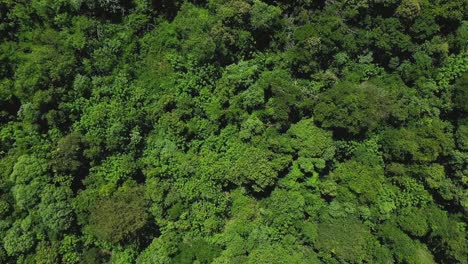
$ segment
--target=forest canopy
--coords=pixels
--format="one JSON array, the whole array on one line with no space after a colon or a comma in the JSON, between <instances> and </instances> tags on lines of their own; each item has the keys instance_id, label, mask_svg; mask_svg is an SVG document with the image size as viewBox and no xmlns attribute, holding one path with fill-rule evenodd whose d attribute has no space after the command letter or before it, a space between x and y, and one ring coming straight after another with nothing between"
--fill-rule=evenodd
<instances>
[{"instance_id":1,"label":"forest canopy","mask_svg":"<svg viewBox=\"0 0 468 264\"><path fill-rule=\"evenodd\" d=\"M464 0L103 0L0 0L0 263L83 264L87 263L144 264L234 263L277 264L399 263L403 264L468 263L468 2Z\"/></svg>"}]
</instances>

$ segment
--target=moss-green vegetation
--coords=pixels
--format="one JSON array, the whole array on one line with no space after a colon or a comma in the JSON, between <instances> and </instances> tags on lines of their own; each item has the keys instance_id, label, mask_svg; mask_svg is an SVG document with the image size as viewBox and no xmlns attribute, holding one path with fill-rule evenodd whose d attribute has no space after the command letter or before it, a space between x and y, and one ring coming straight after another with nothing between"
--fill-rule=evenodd
<instances>
[{"instance_id":1,"label":"moss-green vegetation","mask_svg":"<svg viewBox=\"0 0 468 264\"><path fill-rule=\"evenodd\" d=\"M468 2L464 0L192 0L0 0L0 263L43 264L113 263L164 264L215 263L219 264L370 263L466 263L468 259L467 237L468 195Z\"/></svg>"}]
</instances>

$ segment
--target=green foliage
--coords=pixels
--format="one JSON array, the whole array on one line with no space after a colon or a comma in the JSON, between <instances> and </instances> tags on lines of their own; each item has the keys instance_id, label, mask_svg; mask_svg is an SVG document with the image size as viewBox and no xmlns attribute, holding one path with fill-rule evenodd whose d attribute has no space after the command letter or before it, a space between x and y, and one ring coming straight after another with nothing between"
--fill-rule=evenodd
<instances>
[{"instance_id":1,"label":"green foliage","mask_svg":"<svg viewBox=\"0 0 468 264\"><path fill-rule=\"evenodd\" d=\"M296 264L301 263L317 263L318 261L313 254L307 253L302 252L301 249L292 249L286 248L278 244L271 245L266 245L263 247L255 250L250 254L246 263L253 264L258 263L265 264L270 263L274 264L287 263L292 263Z\"/></svg>"},{"instance_id":2,"label":"green foliage","mask_svg":"<svg viewBox=\"0 0 468 264\"><path fill-rule=\"evenodd\" d=\"M411 160L422 162L428 162L436 160L439 156L448 154L453 147L453 138L448 134L451 129L450 124L437 119L433 120L428 119L420 121L412 127L389 130L383 133L382 144L387 158L400 161Z\"/></svg>"},{"instance_id":3,"label":"green foliage","mask_svg":"<svg viewBox=\"0 0 468 264\"><path fill-rule=\"evenodd\" d=\"M402 263L436 263L433 258L433 256L429 253L425 247L416 241L413 240L409 237L403 232L397 228L388 224L382 227L381 234L386 244L391 248L396 260Z\"/></svg>"},{"instance_id":4,"label":"green foliage","mask_svg":"<svg viewBox=\"0 0 468 264\"><path fill-rule=\"evenodd\" d=\"M456 107L456 108L462 110L460 111L468 112L468 102L467 104L468 96L468 73L464 73L460 78L455 85L454 93L454 97L453 100Z\"/></svg>"},{"instance_id":5,"label":"green foliage","mask_svg":"<svg viewBox=\"0 0 468 264\"><path fill-rule=\"evenodd\" d=\"M15 183L15 184L12 190L13 196L18 207L22 209L30 209L39 202L39 196L41 191L44 187L45 183L47 180L47 168L48 168L46 160L41 159L30 155L24 155L19 157L13 168L13 170L10 176L10 180Z\"/></svg>"},{"instance_id":6,"label":"green foliage","mask_svg":"<svg viewBox=\"0 0 468 264\"><path fill-rule=\"evenodd\" d=\"M429 228L424 210L424 208L419 208L409 207L411 208L406 208L402 210L401 216L398 216L398 223L403 230L416 237L421 237L425 236L428 232Z\"/></svg>"},{"instance_id":7,"label":"green foliage","mask_svg":"<svg viewBox=\"0 0 468 264\"><path fill-rule=\"evenodd\" d=\"M270 222L270 225L281 231L282 229L287 230L303 219L304 215L302 208L303 208L305 204L304 197L300 193L294 192L290 192L279 189L274 191L266 202L269 209L269 211L264 212L264 217L267 222Z\"/></svg>"},{"instance_id":8,"label":"green foliage","mask_svg":"<svg viewBox=\"0 0 468 264\"><path fill-rule=\"evenodd\" d=\"M36 242L33 234L30 230L30 223L31 219L24 219L23 221L19 221L15 222L13 226L7 231L3 239L3 246L6 252L10 256L17 256L21 254L28 253L28 251L32 250Z\"/></svg>"},{"instance_id":9,"label":"green foliage","mask_svg":"<svg viewBox=\"0 0 468 264\"><path fill-rule=\"evenodd\" d=\"M319 102L314 110L315 119L325 128L330 128L341 129L353 135L372 131L383 126L384 122L397 112L398 104L395 100L397 95L391 87L385 87L385 83L377 81L369 81L358 84L347 82L343 82L319 95Z\"/></svg>"},{"instance_id":10,"label":"green foliage","mask_svg":"<svg viewBox=\"0 0 468 264\"><path fill-rule=\"evenodd\" d=\"M141 264L149 263L153 263L162 264L171 263L170 255L175 254L173 247L174 247L169 239L166 239L166 236L162 236L154 239L150 245L142 252L136 260L136 263Z\"/></svg>"},{"instance_id":11,"label":"green foliage","mask_svg":"<svg viewBox=\"0 0 468 264\"><path fill-rule=\"evenodd\" d=\"M371 167L352 160L339 164L333 172L330 173L329 177L340 185L346 186L348 188L365 203L371 203L376 200L379 194L383 191L384 185L383 169L380 167Z\"/></svg>"},{"instance_id":12,"label":"green foliage","mask_svg":"<svg viewBox=\"0 0 468 264\"><path fill-rule=\"evenodd\" d=\"M110 197L99 200L90 210L90 224L89 231L99 239L113 243L124 242L125 239L129 239L137 237L138 232L146 225L148 218L145 208L145 202L142 195L142 191L135 187L123 187Z\"/></svg>"},{"instance_id":13,"label":"green foliage","mask_svg":"<svg viewBox=\"0 0 468 264\"><path fill-rule=\"evenodd\" d=\"M275 25L279 19L281 13L281 9L275 6L269 5L259 0L255 0L253 3L251 13L251 22L254 29L264 29L275 26Z\"/></svg>"},{"instance_id":14,"label":"green foliage","mask_svg":"<svg viewBox=\"0 0 468 264\"><path fill-rule=\"evenodd\" d=\"M274 1L256 0L162 1L144 0L40 0L22 1L0 0L0 263L165 263L465 263L467 259L468 165L467 73L468 31L466 0L437 1L419 0Z\"/></svg>"},{"instance_id":15,"label":"green foliage","mask_svg":"<svg viewBox=\"0 0 468 264\"><path fill-rule=\"evenodd\" d=\"M83 157L82 154L83 143L80 134L73 133L64 137L57 142L57 147L53 153L53 157L51 166L55 172L62 173L76 173L82 164Z\"/></svg>"},{"instance_id":16,"label":"green foliage","mask_svg":"<svg viewBox=\"0 0 468 264\"><path fill-rule=\"evenodd\" d=\"M236 146L235 152L240 151L240 153L235 153L235 158L232 169L229 173L230 178L238 184L248 183L253 186L254 190L259 191L268 186L273 184L277 177L277 172L275 172L274 166L271 162L272 157L270 153L254 147L240 146Z\"/></svg>"},{"instance_id":17,"label":"green foliage","mask_svg":"<svg viewBox=\"0 0 468 264\"><path fill-rule=\"evenodd\" d=\"M195 240L184 243L179 247L180 253L174 257L173 261L176 263L191 263L195 262L202 263L211 263L214 258L218 256L220 252L220 248L209 243L203 240Z\"/></svg>"},{"instance_id":18,"label":"green foliage","mask_svg":"<svg viewBox=\"0 0 468 264\"><path fill-rule=\"evenodd\" d=\"M57 263L58 259L58 255L56 249L51 246L46 244L47 243L40 243L37 247L36 249L36 253L34 257L34 262L39 263L50 264Z\"/></svg>"},{"instance_id":19,"label":"green foliage","mask_svg":"<svg viewBox=\"0 0 468 264\"><path fill-rule=\"evenodd\" d=\"M72 193L70 189L66 187L57 187L50 185L45 187L45 188L41 195L41 202L38 207L39 213L43 222L46 227L57 234L61 232L65 231L71 227L73 219L73 214L72 207L69 202L72 195Z\"/></svg>"},{"instance_id":20,"label":"green foliage","mask_svg":"<svg viewBox=\"0 0 468 264\"><path fill-rule=\"evenodd\" d=\"M293 148L297 150L300 157L309 158L321 158L325 160L329 160L333 157L334 153L333 141L330 132L325 131L315 126L312 119L304 119L299 122L291 126L287 133L287 134L291 136L291 141L288 142Z\"/></svg>"},{"instance_id":21,"label":"green foliage","mask_svg":"<svg viewBox=\"0 0 468 264\"><path fill-rule=\"evenodd\" d=\"M412 19L418 16L421 10L421 6L420 5L419 0L403 0L396 10L396 15L401 17L404 19Z\"/></svg>"},{"instance_id":22,"label":"green foliage","mask_svg":"<svg viewBox=\"0 0 468 264\"><path fill-rule=\"evenodd\" d=\"M322 257L327 261L331 260L333 255L341 262L355 263L368 262L373 262L373 253L378 253L382 254L384 252L388 255L388 252L376 249L380 245L371 234L368 228L361 223L353 219L349 219L345 220L341 219L337 219L326 223L319 224L318 229L318 237L314 247L322 253ZM381 258L384 256L378 256Z\"/></svg>"}]
</instances>

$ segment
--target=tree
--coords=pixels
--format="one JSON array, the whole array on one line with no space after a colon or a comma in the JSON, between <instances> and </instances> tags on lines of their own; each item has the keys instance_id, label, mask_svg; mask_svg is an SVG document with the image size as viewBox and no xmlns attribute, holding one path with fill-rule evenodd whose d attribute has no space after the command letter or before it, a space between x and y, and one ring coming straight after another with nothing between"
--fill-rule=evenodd
<instances>
[{"instance_id":1,"label":"tree","mask_svg":"<svg viewBox=\"0 0 468 264\"><path fill-rule=\"evenodd\" d=\"M396 10L395 14L400 17L404 19L412 19L418 16L421 10L421 8L418 0L403 0Z\"/></svg>"},{"instance_id":2,"label":"tree","mask_svg":"<svg viewBox=\"0 0 468 264\"><path fill-rule=\"evenodd\" d=\"M142 189L138 187L133 187L125 186L119 189L112 196L98 200L94 206L90 209L89 224L88 228L91 233L99 239L113 243L127 243L138 237L138 233L141 232L147 223L148 219L148 215L145 208L145 201L142 195Z\"/></svg>"},{"instance_id":3,"label":"tree","mask_svg":"<svg viewBox=\"0 0 468 264\"><path fill-rule=\"evenodd\" d=\"M339 186L345 186L355 194L358 199L365 203L374 203L384 187L384 173L383 168L376 166L368 166L352 160L350 160L343 163L338 164L336 169L329 174L329 179L336 181Z\"/></svg>"},{"instance_id":4,"label":"tree","mask_svg":"<svg viewBox=\"0 0 468 264\"><path fill-rule=\"evenodd\" d=\"M259 0L255 0L253 3L251 13L251 23L254 29L266 29L275 26L279 19L281 13L281 9L275 6L269 5Z\"/></svg>"},{"instance_id":5,"label":"tree","mask_svg":"<svg viewBox=\"0 0 468 264\"><path fill-rule=\"evenodd\" d=\"M290 146L297 150L300 157L309 158L319 158L325 160L329 160L333 157L335 149L333 145L332 134L315 126L313 119L304 119L291 126L287 132L288 136L290 136L291 140L285 143L292 145Z\"/></svg>"},{"instance_id":6,"label":"tree","mask_svg":"<svg viewBox=\"0 0 468 264\"><path fill-rule=\"evenodd\" d=\"M304 217L304 213L302 209L305 205L304 197L300 193L291 191L287 191L279 189L274 190L266 203L268 209L264 213L265 222L269 224L280 232L291 232L290 229L298 223L302 221Z\"/></svg>"},{"instance_id":7,"label":"tree","mask_svg":"<svg viewBox=\"0 0 468 264\"><path fill-rule=\"evenodd\" d=\"M69 201L72 195L72 191L67 187L56 187L52 185L47 185L41 195L41 202L38 207L39 213L42 219L43 224L50 230L57 235L67 230L71 227L73 219L73 214L72 207Z\"/></svg>"},{"instance_id":8,"label":"tree","mask_svg":"<svg viewBox=\"0 0 468 264\"><path fill-rule=\"evenodd\" d=\"M247 185L252 187L255 192L260 192L266 188L273 185L278 177L278 173L284 166L285 161L280 156L276 155L269 150L253 146L249 144L237 143L232 144L226 154L226 157L232 165L231 169L226 172L227 173L226 178L238 185Z\"/></svg>"},{"instance_id":9,"label":"tree","mask_svg":"<svg viewBox=\"0 0 468 264\"><path fill-rule=\"evenodd\" d=\"M174 257L173 261L180 263L188 263L192 262L207 263L212 263L212 260L218 256L221 250L217 245L213 245L206 241L201 239L195 239L182 244L179 247L179 253Z\"/></svg>"},{"instance_id":10,"label":"tree","mask_svg":"<svg viewBox=\"0 0 468 264\"><path fill-rule=\"evenodd\" d=\"M465 112L468 112L467 100L468 100L468 73L464 73L460 78L455 85L454 94L453 100L456 108L461 110Z\"/></svg>"},{"instance_id":11,"label":"tree","mask_svg":"<svg viewBox=\"0 0 468 264\"><path fill-rule=\"evenodd\" d=\"M269 263L273 264L288 263L294 264L305 263L311 264L314 263L318 263L318 259L316 258L315 254L308 252L301 248L288 248L283 245L279 243L274 243L276 244L262 246L258 248L253 250L249 256L246 263L251 264L265 264Z\"/></svg>"},{"instance_id":12,"label":"tree","mask_svg":"<svg viewBox=\"0 0 468 264\"><path fill-rule=\"evenodd\" d=\"M467 0L299 0L189 0L97 0L0 0L0 263L218 263L465 263L468 258L466 229L468 206L468 126L467 109L468 9Z\"/></svg>"},{"instance_id":13,"label":"tree","mask_svg":"<svg viewBox=\"0 0 468 264\"><path fill-rule=\"evenodd\" d=\"M387 224L383 226L379 234L383 237L384 243L388 245L392 250L394 257L398 262L419 263L435 263L434 258L430 252L423 245L418 242L413 240L402 231L396 227L389 224Z\"/></svg>"},{"instance_id":14,"label":"tree","mask_svg":"<svg viewBox=\"0 0 468 264\"><path fill-rule=\"evenodd\" d=\"M12 190L15 201L18 207L22 209L32 209L39 201L40 194L45 184L48 180L47 173L48 168L47 161L32 155L21 155L18 159L13 168L10 178L15 184Z\"/></svg>"},{"instance_id":15,"label":"tree","mask_svg":"<svg viewBox=\"0 0 468 264\"><path fill-rule=\"evenodd\" d=\"M58 140L57 147L53 153L53 157L51 166L55 172L60 173L69 173L73 174L77 173L78 169L83 165L82 162L84 158L82 153L83 149L83 144L81 135L76 133L72 133Z\"/></svg>"},{"instance_id":16,"label":"tree","mask_svg":"<svg viewBox=\"0 0 468 264\"><path fill-rule=\"evenodd\" d=\"M451 126L449 123L436 119L424 119L410 127L405 127L397 129L389 129L384 132L381 142L383 148L384 156L388 159L399 161L406 161L429 162L436 160L440 155L447 155L454 145L453 139L450 135Z\"/></svg>"},{"instance_id":17,"label":"tree","mask_svg":"<svg viewBox=\"0 0 468 264\"><path fill-rule=\"evenodd\" d=\"M27 219L15 222L13 226L7 231L5 236L3 239L3 246L9 256L16 256L27 253L32 250L36 242L33 233L29 229L28 222L32 219Z\"/></svg>"},{"instance_id":18,"label":"tree","mask_svg":"<svg viewBox=\"0 0 468 264\"><path fill-rule=\"evenodd\" d=\"M377 80L373 80L359 84L348 82L343 82L339 83L334 87L318 95L318 103L314 110L314 118L325 128L332 128L346 132L352 135L357 135L368 132L371 132L383 126L384 122L394 115L398 104L395 100L397 95L392 87L385 87L385 83Z\"/></svg>"},{"instance_id":19,"label":"tree","mask_svg":"<svg viewBox=\"0 0 468 264\"><path fill-rule=\"evenodd\" d=\"M388 256L389 252L384 249L378 249L381 247L377 241L371 234L368 228L357 220L349 218L351 219L335 219L328 222L320 223L318 226L318 237L314 247L318 250L320 250L320 256L326 261L331 261L333 255L341 262L358 263L365 261L374 261L374 255L387 262L389 258L385 259L383 254ZM368 250L368 246L372 248L372 250Z\"/></svg>"}]
</instances>

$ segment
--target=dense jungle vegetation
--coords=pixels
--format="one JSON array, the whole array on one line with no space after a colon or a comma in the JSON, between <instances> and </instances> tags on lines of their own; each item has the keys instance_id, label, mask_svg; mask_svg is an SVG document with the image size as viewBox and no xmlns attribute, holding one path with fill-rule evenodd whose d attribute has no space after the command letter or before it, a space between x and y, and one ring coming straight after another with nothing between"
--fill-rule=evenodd
<instances>
[{"instance_id":1,"label":"dense jungle vegetation","mask_svg":"<svg viewBox=\"0 0 468 264\"><path fill-rule=\"evenodd\" d=\"M217 264L382 263L428 264L433 263L468 263L468 1L464 0L19 0L0 0L0 263L47 264L115 263L158 264L213 263Z\"/></svg>"}]
</instances>

